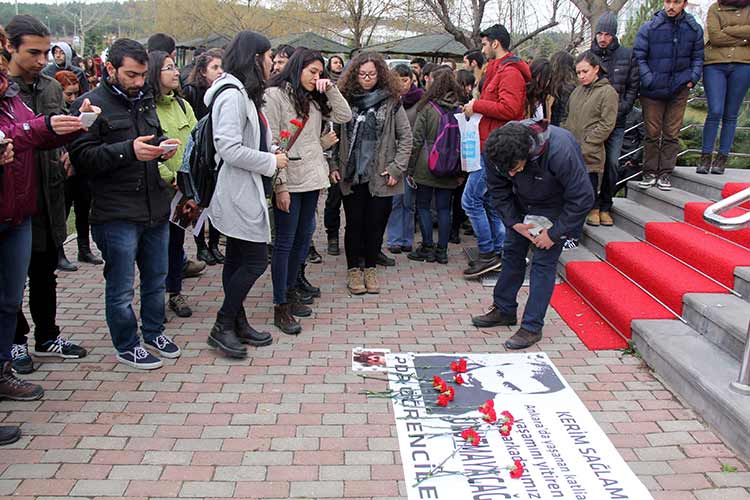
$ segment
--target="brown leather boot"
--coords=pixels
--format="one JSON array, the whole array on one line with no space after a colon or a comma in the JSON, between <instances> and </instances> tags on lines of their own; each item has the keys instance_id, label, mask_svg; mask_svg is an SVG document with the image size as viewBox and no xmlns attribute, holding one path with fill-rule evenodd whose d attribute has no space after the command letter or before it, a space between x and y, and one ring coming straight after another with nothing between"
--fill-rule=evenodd
<instances>
[{"instance_id":1,"label":"brown leather boot","mask_svg":"<svg viewBox=\"0 0 750 500\"><path fill-rule=\"evenodd\" d=\"M363 275L362 271L358 268L353 268L348 270L347 275L347 287L350 292L354 295L358 295L367 293L367 290L363 281Z\"/></svg>"},{"instance_id":2,"label":"brown leather boot","mask_svg":"<svg viewBox=\"0 0 750 500\"><path fill-rule=\"evenodd\" d=\"M696 173L701 174L708 174L711 168L712 160L712 153L702 153L699 165L696 168Z\"/></svg>"},{"instance_id":3,"label":"brown leather boot","mask_svg":"<svg viewBox=\"0 0 750 500\"><path fill-rule=\"evenodd\" d=\"M44 394L43 388L39 385L33 384L17 378L12 369L12 361L3 362L0 372L0 399L6 399L18 401L34 401L42 398Z\"/></svg>"},{"instance_id":4,"label":"brown leather boot","mask_svg":"<svg viewBox=\"0 0 750 500\"><path fill-rule=\"evenodd\" d=\"M291 315L291 306L288 304L279 304L274 307L274 323L283 333L290 335L298 335L301 331L301 324Z\"/></svg>"},{"instance_id":5,"label":"brown leather boot","mask_svg":"<svg viewBox=\"0 0 750 500\"><path fill-rule=\"evenodd\" d=\"M719 175L725 174L724 173L728 159L728 156L723 154L719 154L711 166L710 174L714 174Z\"/></svg>"},{"instance_id":6,"label":"brown leather boot","mask_svg":"<svg viewBox=\"0 0 750 500\"><path fill-rule=\"evenodd\" d=\"M377 274L377 268L366 268L364 272L364 280L365 286L367 293L372 294L379 294L380 291Z\"/></svg>"}]
</instances>

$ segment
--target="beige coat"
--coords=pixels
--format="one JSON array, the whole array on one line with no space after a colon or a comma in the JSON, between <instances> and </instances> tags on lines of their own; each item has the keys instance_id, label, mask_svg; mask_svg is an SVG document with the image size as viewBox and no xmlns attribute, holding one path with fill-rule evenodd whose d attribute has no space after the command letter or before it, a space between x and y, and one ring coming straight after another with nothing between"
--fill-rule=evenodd
<instances>
[{"instance_id":1,"label":"beige coat","mask_svg":"<svg viewBox=\"0 0 750 500\"><path fill-rule=\"evenodd\" d=\"M588 86L579 85L571 93L568 104L568 115L562 126L571 132L575 137L581 148L585 164L589 172L596 173L603 172L605 160L605 143L615 128L617 116L619 100L618 94L605 77L600 79Z\"/></svg>"},{"instance_id":2,"label":"beige coat","mask_svg":"<svg viewBox=\"0 0 750 500\"><path fill-rule=\"evenodd\" d=\"M310 104L310 115L302 131L288 153L290 157L300 157L298 161L290 161L287 169L279 170L275 192L303 193L323 189L330 186L328 165L320 141L324 120L322 113L315 103ZM294 127L290 124L290 120L304 120L297 115L290 93L279 87L270 87L265 92L264 113L268 120L273 140L280 142L280 130L287 130L291 132ZM330 120L339 124L349 122L352 118L351 109L337 88L333 85L325 94L332 109Z\"/></svg>"},{"instance_id":3,"label":"beige coat","mask_svg":"<svg viewBox=\"0 0 750 500\"><path fill-rule=\"evenodd\" d=\"M735 63L750 63L750 7L739 8L722 6L715 2L709 9L706 22L706 30L707 40L704 51L704 64Z\"/></svg>"}]
</instances>

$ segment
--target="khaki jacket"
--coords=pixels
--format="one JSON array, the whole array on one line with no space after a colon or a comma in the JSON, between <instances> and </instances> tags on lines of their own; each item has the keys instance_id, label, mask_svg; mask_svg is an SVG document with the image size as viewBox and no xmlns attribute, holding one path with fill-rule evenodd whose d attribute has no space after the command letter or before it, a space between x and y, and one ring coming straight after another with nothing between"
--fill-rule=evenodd
<instances>
[{"instance_id":1,"label":"khaki jacket","mask_svg":"<svg viewBox=\"0 0 750 500\"><path fill-rule=\"evenodd\" d=\"M601 78L589 86L578 85L570 96L568 106L568 116L562 126L571 132L575 137L581 148L585 164L589 172L596 173L603 172L605 160L605 144L615 127L619 102L618 94L605 78Z\"/></svg>"},{"instance_id":2,"label":"khaki jacket","mask_svg":"<svg viewBox=\"0 0 750 500\"><path fill-rule=\"evenodd\" d=\"M750 7L741 8L724 6L714 3L709 9L706 22L706 28L707 40L704 51L704 64L735 63L750 63Z\"/></svg>"},{"instance_id":3,"label":"khaki jacket","mask_svg":"<svg viewBox=\"0 0 750 500\"><path fill-rule=\"evenodd\" d=\"M310 115L302 131L289 152L289 157L299 157L301 160L290 160L288 168L279 171L275 191L280 192L301 193L323 189L330 186L328 165L320 142L324 119L321 110L312 102L310 108ZM265 102L263 110L267 118L273 139L281 144L280 131L285 130L294 133L290 120L304 120L297 115L289 93L280 87L272 87L265 90ZM352 118L352 113L348 104L336 87L332 86L326 93L331 111L330 120L337 124L348 123Z\"/></svg>"}]
</instances>

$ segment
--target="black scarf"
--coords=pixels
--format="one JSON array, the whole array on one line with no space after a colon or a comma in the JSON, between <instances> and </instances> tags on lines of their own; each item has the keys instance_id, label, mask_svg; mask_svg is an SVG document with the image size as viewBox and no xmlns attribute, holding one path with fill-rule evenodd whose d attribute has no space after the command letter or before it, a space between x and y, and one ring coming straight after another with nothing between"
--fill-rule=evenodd
<instances>
[{"instance_id":1,"label":"black scarf","mask_svg":"<svg viewBox=\"0 0 750 500\"><path fill-rule=\"evenodd\" d=\"M356 110L352 122L351 144L349 158L344 177L347 181L355 178L355 184L367 182L367 170L370 164L376 158L378 137L377 112L381 104L392 95L387 89L382 88L352 96L351 105Z\"/></svg>"}]
</instances>

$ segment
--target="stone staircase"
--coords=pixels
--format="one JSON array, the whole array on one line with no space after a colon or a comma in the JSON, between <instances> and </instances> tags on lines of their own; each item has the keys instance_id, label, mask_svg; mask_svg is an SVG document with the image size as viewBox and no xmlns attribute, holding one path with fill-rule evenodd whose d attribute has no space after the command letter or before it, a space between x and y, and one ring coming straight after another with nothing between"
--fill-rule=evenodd
<instances>
[{"instance_id":1,"label":"stone staircase","mask_svg":"<svg viewBox=\"0 0 750 500\"><path fill-rule=\"evenodd\" d=\"M727 186L750 185L750 170L729 169L724 176L694 174L694 168L678 167L672 178L674 189L668 193L655 189L641 190L634 181L628 185L627 198L616 198L613 212L615 227L585 227L581 247L563 253L557 269L563 278L575 271L568 282L624 337L631 338L646 363L709 424L716 428L728 444L746 458L750 457L750 397L732 391L728 385L737 379L750 320L750 249L745 242L750 240L750 228L731 234L702 226L695 214L702 213L702 207L727 196ZM587 284L581 276L581 262L596 267L599 282ZM669 311L671 319L641 319L650 316L637 308L663 311ZM618 286L601 283L601 267L611 274ZM649 297L651 309L643 305L644 289ZM631 297L638 297L637 306L629 307Z\"/></svg>"}]
</instances>

